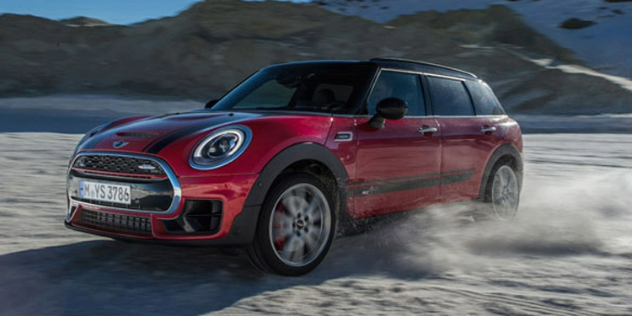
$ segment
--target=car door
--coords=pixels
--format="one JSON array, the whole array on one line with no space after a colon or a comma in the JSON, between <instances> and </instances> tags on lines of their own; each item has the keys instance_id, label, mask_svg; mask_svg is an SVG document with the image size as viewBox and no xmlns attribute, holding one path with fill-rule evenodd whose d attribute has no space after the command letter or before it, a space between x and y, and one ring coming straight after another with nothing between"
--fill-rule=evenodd
<instances>
[{"instance_id":1,"label":"car door","mask_svg":"<svg viewBox=\"0 0 632 316\"><path fill-rule=\"evenodd\" d=\"M357 119L358 132L356 176L349 186L355 205L354 217L360 218L418 208L437 202L439 195L440 142L440 136L437 123L434 118L426 116L426 106L427 100L421 85L421 76L417 74L382 69L367 101L368 117ZM383 129L374 129L367 124L370 116L374 115L377 103L382 100L390 97L398 98L407 102L409 110L404 118L397 120L387 120Z\"/></svg>"},{"instance_id":2,"label":"car door","mask_svg":"<svg viewBox=\"0 0 632 316\"><path fill-rule=\"evenodd\" d=\"M502 139L497 131L498 126L502 121L502 117L496 116L476 116L476 111L466 85L466 80L455 78L428 75L427 80L433 112L441 130L442 155L441 168L441 196L442 202L452 202L477 198L479 193L480 184L487 161L493 150Z\"/></svg>"}]
</instances>

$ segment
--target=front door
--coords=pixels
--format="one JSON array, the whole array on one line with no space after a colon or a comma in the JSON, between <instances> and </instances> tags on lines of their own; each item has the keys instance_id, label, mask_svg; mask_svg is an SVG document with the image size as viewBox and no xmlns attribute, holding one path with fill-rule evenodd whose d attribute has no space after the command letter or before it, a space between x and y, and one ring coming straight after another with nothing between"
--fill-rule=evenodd
<instances>
[{"instance_id":1,"label":"front door","mask_svg":"<svg viewBox=\"0 0 632 316\"><path fill-rule=\"evenodd\" d=\"M367 102L369 116L374 114L378 102L386 98L393 97L406 101L409 109L406 117L398 120L387 120L384 128L377 130L368 125L369 118L357 119L358 131L356 177L348 184L355 203L354 217L359 218L414 209L438 202L439 196L441 149L440 133L436 120L426 116L426 99L422 89L421 78L418 74L382 70Z\"/></svg>"}]
</instances>

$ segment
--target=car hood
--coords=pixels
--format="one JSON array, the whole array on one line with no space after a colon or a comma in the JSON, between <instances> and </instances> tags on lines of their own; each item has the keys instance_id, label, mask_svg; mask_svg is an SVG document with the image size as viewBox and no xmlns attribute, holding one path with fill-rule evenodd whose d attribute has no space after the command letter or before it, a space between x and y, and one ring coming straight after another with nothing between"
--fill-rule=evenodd
<instances>
[{"instance_id":1,"label":"car hood","mask_svg":"<svg viewBox=\"0 0 632 316\"><path fill-rule=\"evenodd\" d=\"M156 154L173 142L189 135L198 133L241 121L247 120L261 116L261 114L229 112L191 112L189 113L177 113L131 119L116 121L109 124L100 132L89 139L79 147L77 151L114 151Z\"/></svg>"}]
</instances>

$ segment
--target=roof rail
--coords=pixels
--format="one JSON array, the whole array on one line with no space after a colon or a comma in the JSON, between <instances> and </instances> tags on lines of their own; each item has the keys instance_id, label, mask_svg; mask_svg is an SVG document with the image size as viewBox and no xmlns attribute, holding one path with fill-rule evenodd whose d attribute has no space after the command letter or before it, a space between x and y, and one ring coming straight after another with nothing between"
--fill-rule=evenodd
<instances>
[{"instance_id":1,"label":"roof rail","mask_svg":"<svg viewBox=\"0 0 632 316\"><path fill-rule=\"evenodd\" d=\"M373 58L369 60L374 62L377 61L382 61L403 62L410 63L427 66L434 67L457 72L470 76L474 77L472 78L478 78L475 74L465 71L447 66L431 63L405 59L395 58L383 58L377 57L379 58Z\"/></svg>"}]
</instances>

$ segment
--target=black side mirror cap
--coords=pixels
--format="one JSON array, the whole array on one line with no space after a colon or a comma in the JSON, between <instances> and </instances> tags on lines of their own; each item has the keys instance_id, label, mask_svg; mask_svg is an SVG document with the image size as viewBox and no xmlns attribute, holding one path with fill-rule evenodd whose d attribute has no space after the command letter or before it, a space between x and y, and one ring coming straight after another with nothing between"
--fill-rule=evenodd
<instances>
[{"instance_id":1,"label":"black side mirror cap","mask_svg":"<svg viewBox=\"0 0 632 316\"><path fill-rule=\"evenodd\" d=\"M208 101L205 105L205 109L209 109L213 107L219 100L220 99L215 99Z\"/></svg>"},{"instance_id":2,"label":"black side mirror cap","mask_svg":"<svg viewBox=\"0 0 632 316\"><path fill-rule=\"evenodd\" d=\"M403 118L407 113L408 107L406 101L396 98L387 98L382 100L377 104L376 113L370 120L368 123L370 126L376 129L382 129L385 123L385 119L393 120L397 120Z\"/></svg>"}]
</instances>

